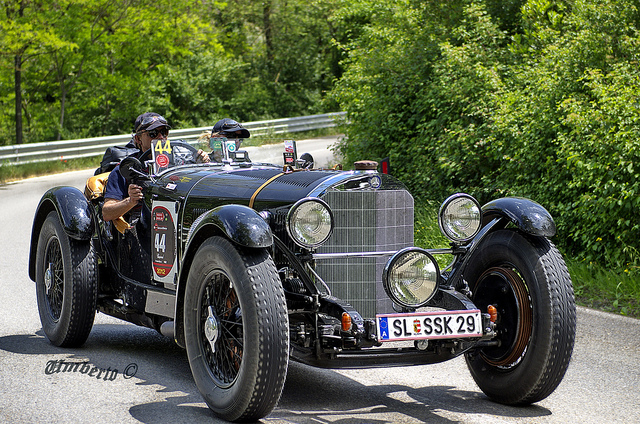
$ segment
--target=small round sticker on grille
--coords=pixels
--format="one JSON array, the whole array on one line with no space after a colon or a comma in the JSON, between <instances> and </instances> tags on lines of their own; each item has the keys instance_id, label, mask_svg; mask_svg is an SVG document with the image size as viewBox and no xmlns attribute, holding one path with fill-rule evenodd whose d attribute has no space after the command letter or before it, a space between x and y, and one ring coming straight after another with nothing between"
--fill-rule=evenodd
<instances>
[{"instance_id":1,"label":"small round sticker on grille","mask_svg":"<svg viewBox=\"0 0 640 424\"><path fill-rule=\"evenodd\" d=\"M381 187L382 183L380 176L376 176L378 175L371 177L369 181L371 187L376 189Z\"/></svg>"}]
</instances>

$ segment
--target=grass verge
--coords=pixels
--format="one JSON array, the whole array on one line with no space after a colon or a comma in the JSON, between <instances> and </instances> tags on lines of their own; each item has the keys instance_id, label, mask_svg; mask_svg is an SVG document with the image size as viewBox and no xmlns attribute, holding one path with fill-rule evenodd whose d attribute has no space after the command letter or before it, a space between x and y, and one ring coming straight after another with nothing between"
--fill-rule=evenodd
<instances>
[{"instance_id":1,"label":"grass verge","mask_svg":"<svg viewBox=\"0 0 640 424\"><path fill-rule=\"evenodd\" d=\"M95 168L99 166L101 157L92 157L90 158L72 159L60 161L56 161L44 162L20 165L6 165L0 166L0 184L24 179L32 177L55 174L77 170Z\"/></svg>"},{"instance_id":2,"label":"grass verge","mask_svg":"<svg viewBox=\"0 0 640 424\"><path fill-rule=\"evenodd\" d=\"M640 318L640 272L636 270L615 270L603 269L592 263L587 263L575 260L569 259L567 263L574 287L577 304L605 311L633 317Z\"/></svg>"}]
</instances>

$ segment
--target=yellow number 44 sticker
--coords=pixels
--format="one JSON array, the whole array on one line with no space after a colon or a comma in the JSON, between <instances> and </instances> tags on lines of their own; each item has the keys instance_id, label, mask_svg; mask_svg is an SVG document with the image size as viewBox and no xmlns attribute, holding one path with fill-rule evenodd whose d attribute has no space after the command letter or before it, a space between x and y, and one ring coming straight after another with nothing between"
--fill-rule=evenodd
<instances>
[{"instance_id":1,"label":"yellow number 44 sticker","mask_svg":"<svg viewBox=\"0 0 640 424\"><path fill-rule=\"evenodd\" d=\"M164 141L164 146L162 140L158 140L156 145L155 148L155 152L159 154L165 153L170 155L172 151L171 147L170 142L168 139Z\"/></svg>"}]
</instances>

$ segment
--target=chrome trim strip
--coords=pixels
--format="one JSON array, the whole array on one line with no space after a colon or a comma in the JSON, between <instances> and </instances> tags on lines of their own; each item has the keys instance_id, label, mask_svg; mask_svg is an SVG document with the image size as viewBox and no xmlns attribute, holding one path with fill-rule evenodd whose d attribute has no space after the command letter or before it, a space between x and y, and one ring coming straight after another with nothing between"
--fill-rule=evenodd
<instances>
[{"instance_id":1,"label":"chrome trim strip","mask_svg":"<svg viewBox=\"0 0 640 424\"><path fill-rule=\"evenodd\" d=\"M324 193L332 186L341 184L357 175L355 170L350 172L346 171L332 176L324 180L311 191L309 193L306 197L316 197L321 198Z\"/></svg>"},{"instance_id":2,"label":"chrome trim strip","mask_svg":"<svg viewBox=\"0 0 640 424\"><path fill-rule=\"evenodd\" d=\"M339 259L349 257L375 257L392 256L399 251L381 251L379 252L362 252L340 253L315 253L311 254L312 259L316 260ZM441 248L439 249L425 249L428 253L433 254L453 254L453 250L449 248Z\"/></svg>"}]
</instances>

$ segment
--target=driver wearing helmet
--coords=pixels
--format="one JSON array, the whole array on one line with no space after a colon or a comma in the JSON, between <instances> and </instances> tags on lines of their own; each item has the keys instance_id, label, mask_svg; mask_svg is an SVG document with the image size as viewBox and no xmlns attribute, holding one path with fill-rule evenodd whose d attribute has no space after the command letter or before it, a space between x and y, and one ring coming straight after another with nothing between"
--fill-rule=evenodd
<instances>
[{"instance_id":1,"label":"driver wearing helmet","mask_svg":"<svg viewBox=\"0 0 640 424\"><path fill-rule=\"evenodd\" d=\"M128 184L124 177L119 173L119 165L113 169L109 175L104 193L105 201L102 209L103 219L106 221L114 220L127 213L137 206L139 201L143 198L142 188L135 184ZM147 112L138 116L134 125L134 133L132 141L140 151L138 155L150 149L153 141L158 140L166 140L170 127L165 118L158 114L153 112Z\"/></svg>"}]
</instances>

